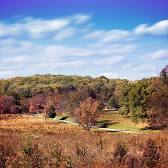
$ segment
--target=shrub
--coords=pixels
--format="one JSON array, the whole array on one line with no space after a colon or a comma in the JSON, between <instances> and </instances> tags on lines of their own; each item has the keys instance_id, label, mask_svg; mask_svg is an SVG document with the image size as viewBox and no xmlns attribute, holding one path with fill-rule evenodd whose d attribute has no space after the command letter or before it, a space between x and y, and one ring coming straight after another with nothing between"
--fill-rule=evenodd
<instances>
[{"instance_id":1,"label":"shrub","mask_svg":"<svg viewBox=\"0 0 168 168\"><path fill-rule=\"evenodd\" d=\"M51 107L50 105L47 109L47 116L48 118L52 118L52 119L56 117L55 107L51 105Z\"/></svg>"},{"instance_id":2,"label":"shrub","mask_svg":"<svg viewBox=\"0 0 168 168\"><path fill-rule=\"evenodd\" d=\"M39 149L38 145L37 144L33 145L30 143L27 144L27 145L23 147L23 151L21 156L16 159L13 164L14 165L16 166L14 167L19 167L21 166L26 167L26 166L34 168L39 168L43 167L43 157L42 153ZM19 162L19 163L16 162L20 161Z\"/></svg>"},{"instance_id":3,"label":"shrub","mask_svg":"<svg viewBox=\"0 0 168 168\"><path fill-rule=\"evenodd\" d=\"M126 157L128 150L128 149L125 143L121 142L118 142L115 147L114 153L113 156L113 160L112 161L120 165L121 164L123 164L126 158Z\"/></svg>"},{"instance_id":4,"label":"shrub","mask_svg":"<svg viewBox=\"0 0 168 168\"><path fill-rule=\"evenodd\" d=\"M77 156L84 157L87 155L86 149L83 147L76 146L76 150Z\"/></svg>"},{"instance_id":5,"label":"shrub","mask_svg":"<svg viewBox=\"0 0 168 168\"><path fill-rule=\"evenodd\" d=\"M126 164L127 168L139 168L140 166L139 161L136 157L132 156L128 156L127 159Z\"/></svg>"},{"instance_id":6,"label":"shrub","mask_svg":"<svg viewBox=\"0 0 168 168\"><path fill-rule=\"evenodd\" d=\"M53 167L60 168L72 168L72 162L71 157L63 155L62 152L62 148L57 146L55 148L51 153L52 157L52 161L54 161L52 163Z\"/></svg>"},{"instance_id":7,"label":"shrub","mask_svg":"<svg viewBox=\"0 0 168 168\"><path fill-rule=\"evenodd\" d=\"M160 155L158 148L156 145L154 140L150 139L148 140L147 140L145 145L144 147L144 151L142 157L142 164L148 167L148 168L152 168L156 167L159 161Z\"/></svg>"},{"instance_id":8,"label":"shrub","mask_svg":"<svg viewBox=\"0 0 168 168\"><path fill-rule=\"evenodd\" d=\"M119 114L126 116L129 114L129 109L125 106L121 107L119 110Z\"/></svg>"},{"instance_id":9,"label":"shrub","mask_svg":"<svg viewBox=\"0 0 168 168\"><path fill-rule=\"evenodd\" d=\"M15 154L14 153L13 150L9 148L2 145L0 145L0 168L6 168L6 164L8 160L8 158L12 157L10 156Z\"/></svg>"},{"instance_id":10,"label":"shrub","mask_svg":"<svg viewBox=\"0 0 168 168\"><path fill-rule=\"evenodd\" d=\"M111 97L108 103L108 106L109 104L110 108L113 108L118 109L119 107L119 105L115 97Z\"/></svg>"}]
</instances>

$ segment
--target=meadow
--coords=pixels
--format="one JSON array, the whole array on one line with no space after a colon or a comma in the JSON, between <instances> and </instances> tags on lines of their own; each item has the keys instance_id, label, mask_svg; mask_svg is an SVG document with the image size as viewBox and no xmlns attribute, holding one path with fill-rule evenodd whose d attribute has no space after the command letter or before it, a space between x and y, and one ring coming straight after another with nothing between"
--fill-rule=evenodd
<instances>
[{"instance_id":1,"label":"meadow","mask_svg":"<svg viewBox=\"0 0 168 168\"><path fill-rule=\"evenodd\" d=\"M157 132L139 133L139 132L131 134L123 133L116 133L101 131L86 131L81 127L64 123L60 123L47 118L46 123L44 117L37 117L30 115L14 115L4 114L0 116L0 156L1 158L0 163L0 167L16 167L20 168L29 167L57 167L64 168L73 167L78 168L82 167L88 168L92 168L129 167L154 167L163 168L168 167L168 163L167 159L168 153L168 139L167 132ZM101 119L110 119L109 114L101 117ZM112 118L116 117L116 121L120 119L117 113ZM147 145L151 142L151 146ZM144 154L147 150L148 154Z\"/></svg>"},{"instance_id":2,"label":"meadow","mask_svg":"<svg viewBox=\"0 0 168 168\"><path fill-rule=\"evenodd\" d=\"M116 80L112 80L105 77L93 78L89 77L53 75L36 75L36 76L21 78L14 78L0 81L0 163L0 168L168 168L168 135L167 137L168 119L167 111L168 103L168 76L161 75L159 78L149 78L138 81ZM161 74L165 74L165 67Z\"/></svg>"}]
</instances>

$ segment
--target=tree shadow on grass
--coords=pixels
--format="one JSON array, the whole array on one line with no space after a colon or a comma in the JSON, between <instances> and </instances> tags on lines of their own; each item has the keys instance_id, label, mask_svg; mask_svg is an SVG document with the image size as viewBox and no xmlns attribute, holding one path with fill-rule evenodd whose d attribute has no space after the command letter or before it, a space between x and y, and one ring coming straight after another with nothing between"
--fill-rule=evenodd
<instances>
[{"instance_id":1,"label":"tree shadow on grass","mask_svg":"<svg viewBox=\"0 0 168 168\"><path fill-rule=\"evenodd\" d=\"M117 124L117 122L113 122L110 120L100 120L102 121L97 121L97 123L95 124L97 124L99 128L108 128L110 125Z\"/></svg>"},{"instance_id":2,"label":"tree shadow on grass","mask_svg":"<svg viewBox=\"0 0 168 168\"><path fill-rule=\"evenodd\" d=\"M69 116L65 116L59 119L62 120L67 120L65 119L69 118Z\"/></svg>"},{"instance_id":3,"label":"tree shadow on grass","mask_svg":"<svg viewBox=\"0 0 168 168\"><path fill-rule=\"evenodd\" d=\"M166 128L162 126L148 126L144 128L141 128L141 130L164 130Z\"/></svg>"}]
</instances>

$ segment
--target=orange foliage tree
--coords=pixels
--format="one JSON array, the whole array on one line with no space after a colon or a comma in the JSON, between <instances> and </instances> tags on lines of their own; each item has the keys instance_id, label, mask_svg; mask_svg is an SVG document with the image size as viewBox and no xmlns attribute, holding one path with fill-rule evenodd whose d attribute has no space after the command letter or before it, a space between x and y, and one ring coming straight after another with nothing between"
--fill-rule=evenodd
<instances>
[{"instance_id":1,"label":"orange foliage tree","mask_svg":"<svg viewBox=\"0 0 168 168\"><path fill-rule=\"evenodd\" d=\"M49 95L48 95L46 103L44 109L45 115L45 119L46 117L53 118L57 115L55 114L61 112L62 108L62 103L61 96L55 94L51 94Z\"/></svg>"},{"instance_id":2,"label":"orange foliage tree","mask_svg":"<svg viewBox=\"0 0 168 168\"><path fill-rule=\"evenodd\" d=\"M85 100L81 102L80 103L79 107L77 108L76 108L75 112L75 116L77 120L77 122L85 128L85 129L90 130L91 126L95 125L96 121L96 119L100 116L100 112L101 108L99 101L96 100L90 97Z\"/></svg>"}]
</instances>

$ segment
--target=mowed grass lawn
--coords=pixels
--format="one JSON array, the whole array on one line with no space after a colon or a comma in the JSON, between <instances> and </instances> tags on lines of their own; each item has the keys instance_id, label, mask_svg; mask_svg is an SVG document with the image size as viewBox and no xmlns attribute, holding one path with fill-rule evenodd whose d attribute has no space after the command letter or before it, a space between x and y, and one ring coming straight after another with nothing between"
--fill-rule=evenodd
<instances>
[{"instance_id":1,"label":"mowed grass lawn","mask_svg":"<svg viewBox=\"0 0 168 168\"><path fill-rule=\"evenodd\" d=\"M97 123L100 127L103 126L101 127L105 126L107 128L117 129L130 131L135 132L148 132L152 130L145 130L146 126L148 126L147 122L143 122L135 123L130 119L123 116L118 113L118 111L111 111L109 112L104 112L98 120Z\"/></svg>"}]
</instances>

